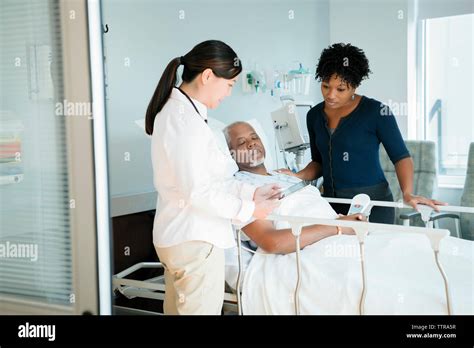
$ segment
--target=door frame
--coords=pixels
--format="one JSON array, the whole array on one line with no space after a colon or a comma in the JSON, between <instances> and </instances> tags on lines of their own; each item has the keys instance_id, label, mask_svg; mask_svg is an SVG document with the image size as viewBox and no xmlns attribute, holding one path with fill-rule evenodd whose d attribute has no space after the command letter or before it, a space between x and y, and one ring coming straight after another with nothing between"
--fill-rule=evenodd
<instances>
[{"instance_id":1,"label":"door frame","mask_svg":"<svg viewBox=\"0 0 474 348\"><path fill-rule=\"evenodd\" d=\"M100 2L96 0L61 0L59 4L61 21L61 36L63 68L64 98L69 102L90 103L93 115L69 116L65 118L66 146L70 199L75 201L70 206L70 221L73 291L71 295L71 306L56 305L45 302L23 299L5 295L0 296L2 314L31 314L35 315L48 314L111 314L112 304L110 216L109 207L105 119L102 38L100 15Z\"/></svg>"}]
</instances>

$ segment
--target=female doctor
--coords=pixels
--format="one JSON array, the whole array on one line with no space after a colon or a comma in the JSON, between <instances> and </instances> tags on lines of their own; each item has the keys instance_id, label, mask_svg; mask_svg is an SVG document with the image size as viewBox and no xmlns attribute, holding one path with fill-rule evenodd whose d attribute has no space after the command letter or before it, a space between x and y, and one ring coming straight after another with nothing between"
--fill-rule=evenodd
<instances>
[{"instance_id":1,"label":"female doctor","mask_svg":"<svg viewBox=\"0 0 474 348\"><path fill-rule=\"evenodd\" d=\"M151 152L155 186L158 192L158 199L153 234L153 240L158 255L165 268L165 288L164 314L220 314L224 296L224 249L235 245L232 223L246 222L252 218L263 219L277 206L279 187L271 184L258 189L233 179L233 174L238 170L231 156L221 151L207 122L207 108L215 109L225 97L229 96L238 76L242 69L239 59L233 49L221 41L209 40L199 44L185 55L174 59L166 67L150 102L146 114L146 133L152 136ZM183 64L182 84L176 88L177 68Z\"/></svg>"}]
</instances>

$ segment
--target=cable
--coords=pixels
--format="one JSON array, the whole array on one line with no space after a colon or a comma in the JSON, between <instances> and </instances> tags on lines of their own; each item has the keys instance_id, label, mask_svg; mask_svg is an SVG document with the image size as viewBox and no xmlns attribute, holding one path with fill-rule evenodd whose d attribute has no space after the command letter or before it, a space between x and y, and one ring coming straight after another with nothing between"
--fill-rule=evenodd
<instances>
[{"instance_id":1,"label":"cable","mask_svg":"<svg viewBox=\"0 0 474 348\"><path fill-rule=\"evenodd\" d=\"M286 168L289 168L287 169L292 170L288 164L288 162L286 156L286 151L283 149L281 150L283 155L285 166L286 164ZM281 128L283 128L283 126L281 126L277 125L276 128L278 129L280 141L281 141L282 138L281 133Z\"/></svg>"},{"instance_id":2,"label":"cable","mask_svg":"<svg viewBox=\"0 0 474 348\"><path fill-rule=\"evenodd\" d=\"M254 254L258 254L268 256L274 255L276 254L266 253L262 253L255 250L250 249L244 246L241 246L241 248Z\"/></svg>"}]
</instances>

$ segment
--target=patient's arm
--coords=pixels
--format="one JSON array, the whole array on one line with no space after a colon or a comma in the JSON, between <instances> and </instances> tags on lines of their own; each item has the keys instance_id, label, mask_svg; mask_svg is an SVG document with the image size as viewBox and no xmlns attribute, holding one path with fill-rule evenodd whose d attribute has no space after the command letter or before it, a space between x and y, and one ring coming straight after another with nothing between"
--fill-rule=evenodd
<instances>
[{"instance_id":1,"label":"patient's arm","mask_svg":"<svg viewBox=\"0 0 474 348\"><path fill-rule=\"evenodd\" d=\"M256 220L242 229L248 237L254 241L257 245L269 253L280 254L287 254L295 251L295 240L290 229L275 229L272 222L268 220ZM303 227L300 239L301 248L314 243L324 238L338 234L337 233L337 226L315 225L311 225L309 226ZM342 234L354 234L353 229L342 227Z\"/></svg>"}]
</instances>

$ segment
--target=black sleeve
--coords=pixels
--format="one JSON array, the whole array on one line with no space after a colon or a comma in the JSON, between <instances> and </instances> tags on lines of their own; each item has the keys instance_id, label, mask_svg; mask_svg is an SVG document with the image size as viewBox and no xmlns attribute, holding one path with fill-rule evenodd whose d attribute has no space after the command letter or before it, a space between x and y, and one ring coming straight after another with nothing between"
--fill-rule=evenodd
<instances>
[{"instance_id":1,"label":"black sleeve","mask_svg":"<svg viewBox=\"0 0 474 348\"><path fill-rule=\"evenodd\" d=\"M311 111L314 109L311 109L307 114L306 120L310 143L311 155L312 161L322 164L322 160L321 155L318 148L317 147L315 139L315 135L313 127L316 120L314 118L314 114L313 116Z\"/></svg>"},{"instance_id":2,"label":"black sleeve","mask_svg":"<svg viewBox=\"0 0 474 348\"><path fill-rule=\"evenodd\" d=\"M398 126L395 118L388 106L384 105L380 110L385 110L377 116L377 124L376 128L378 137L386 150L389 157L393 164L397 163L400 160L411 156L406 146Z\"/></svg>"}]
</instances>

